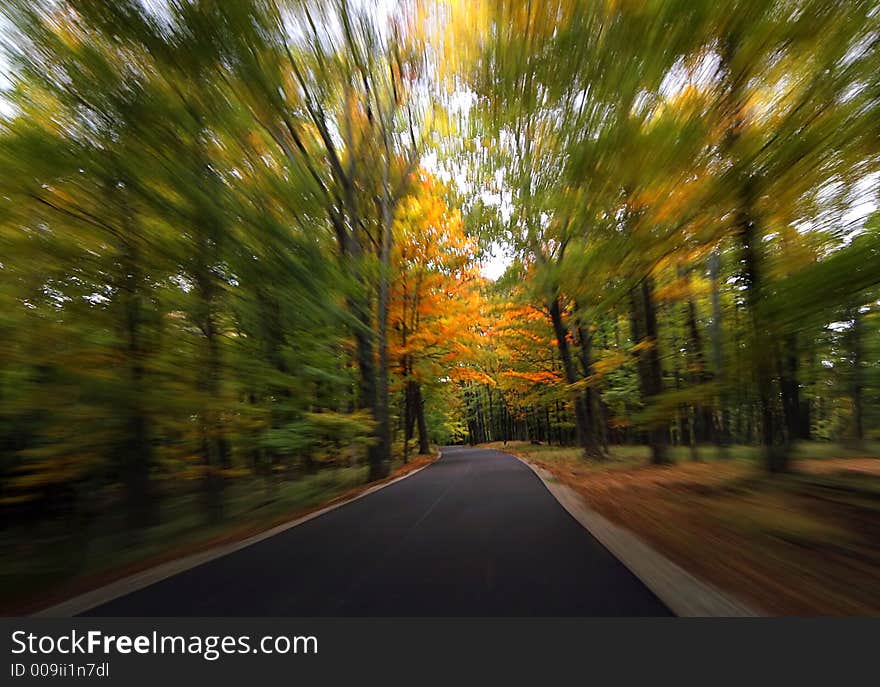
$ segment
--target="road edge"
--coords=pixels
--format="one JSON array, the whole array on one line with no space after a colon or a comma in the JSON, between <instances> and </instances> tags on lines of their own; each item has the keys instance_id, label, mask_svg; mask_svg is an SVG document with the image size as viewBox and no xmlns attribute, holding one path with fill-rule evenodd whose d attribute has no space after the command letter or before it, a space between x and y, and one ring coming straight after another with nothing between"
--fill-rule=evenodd
<instances>
[{"instance_id":1,"label":"road edge","mask_svg":"<svg viewBox=\"0 0 880 687\"><path fill-rule=\"evenodd\" d=\"M495 449L516 458L533 472L562 507L588 532L626 567L678 617L759 617L767 615L751 605L699 579L647 544L634 533L610 521L589 507L584 498L573 489L560 481L548 471L515 454L499 449Z\"/></svg>"},{"instance_id":2,"label":"road edge","mask_svg":"<svg viewBox=\"0 0 880 687\"><path fill-rule=\"evenodd\" d=\"M346 499L333 503L288 522L280 524L256 534L238 541L224 544L146 569L53 605L31 614L30 617L72 617L111 601L203 564L230 554L286 531L367 496L416 474L429 467L442 458L444 452L440 448L433 460L423 466L392 479L372 486Z\"/></svg>"}]
</instances>

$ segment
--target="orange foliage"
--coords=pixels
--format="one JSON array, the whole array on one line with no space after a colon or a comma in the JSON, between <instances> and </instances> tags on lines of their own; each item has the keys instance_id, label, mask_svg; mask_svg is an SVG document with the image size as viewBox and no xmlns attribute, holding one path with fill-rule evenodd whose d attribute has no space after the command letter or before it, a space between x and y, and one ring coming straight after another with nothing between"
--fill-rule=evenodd
<instances>
[{"instance_id":1,"label":"orange foliage","mask_svg":"<svg viewBox=\"0 0 880 687\"><path fill-rule=\"evenodd\" d=\"M403 201L396 220L393 262L395 270L389 301L389 327L394 333L388 350L400 376L412 376L421 381L463 375L456 365L471 358L480 327L481 289L484 282L476 267L476 242L465 234L460 212L447 205L443 186L423 170L412 193Z\"/></svg>"}]
</instances>

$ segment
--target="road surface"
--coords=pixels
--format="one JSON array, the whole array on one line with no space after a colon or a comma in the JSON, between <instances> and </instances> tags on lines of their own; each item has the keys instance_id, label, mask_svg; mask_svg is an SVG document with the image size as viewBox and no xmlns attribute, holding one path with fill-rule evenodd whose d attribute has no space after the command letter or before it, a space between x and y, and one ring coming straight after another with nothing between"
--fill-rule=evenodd
<instances>
[{"instance_id":1,"label":"road surface","mask_svg":"<svg viewBox=\"0 0 880 687\"><path fill-rule=\"evenodd\" d=\"M265 540L99 606L85 615L126 616L555 616L670 615L669 611L650 591L576 522L558 503L530 469L508 454L493 450L456 447L445 449L442 458L417 474Z\"/></svg>"}]
</instances>

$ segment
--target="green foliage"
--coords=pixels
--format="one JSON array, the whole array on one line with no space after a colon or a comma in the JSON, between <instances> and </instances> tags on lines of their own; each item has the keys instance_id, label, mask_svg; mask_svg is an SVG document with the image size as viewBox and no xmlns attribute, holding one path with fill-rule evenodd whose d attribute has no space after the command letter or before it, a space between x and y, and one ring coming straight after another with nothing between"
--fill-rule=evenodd
<instances>
[{"instance_id":1,"label":"green foliage","mask_svg":"<svg viewBox=\"0 0 880 687\"><path fill-rule=\"evenodd\" d=\"M372 436L375 427L375 422L368 412L361 412L344 414L331 412L307 413L302 420L289 423L281 427L269 429L265 433L261 443L263 447L281 455L290 455L297 456L331 446L337 449L348 446L365 447L375 440Z\"/></svg>"},{"instance_id":2,"label":"green foliage","mask_svg":"<svg viewBox=\"0 0 880 687\"><path fill-rule=\"evenodd\" d=\"M407 90L420 79L419 31L386 33L379 20L345 1L330 6L257 0L229 3L171 1L158 10L132 0L109 3L12 1L3 7L4 50L11 81L0 126L0 497L13 516L32 517L41 505L65 500L82 513L122 498L131 526L149 526L166 485L181 482L202 493L209 517L222 515L224 485L253 472L279 480L298 476L315 459L359 463L393 421L378 393L390 372L379 364L387 307L379 296L388 279L391 221L419 157L413 141L422 103Z\"/></svg>"},{"instance_id":3,"label":"green foliage","mask_svg":"<svg viewBox=\"0 0 880 687\"><path fill-rule=\"evenodd\" d=\"M794 442L811 436L838 440L875 433L877 388L874 360L866 349L876 344L876 320L867 316L858 328L851 309L874 312L879 275L876 215L865 220L865 208L877 207L877 95L873 75L880 64L875 37L880 25L875 3L817 0L799 5L767 1L601 3L558 0L547 3L486 2L464 12L477 34L468 44L467 83L477 97L470 114L471 138L483 142L483 151L466 149L455 158L476 190L464 202L468 222L486 243L502 241L515 259L496 287L545 313L543 322L518 316L544 347L504 352L484 369L496 379L502 370L544 381L516 398L514 414L531 418L532 427L515 427L522 439L537 426L543 437L571 441L564 429L581 401L590 417L578 434L593 433L598 441L649 440L660 462L665 442L761 442L771 470L781 470ZM568 399L559 419L541 417ZM561 313L551 330L554 303Z\"/></svg>"}]
</instances>

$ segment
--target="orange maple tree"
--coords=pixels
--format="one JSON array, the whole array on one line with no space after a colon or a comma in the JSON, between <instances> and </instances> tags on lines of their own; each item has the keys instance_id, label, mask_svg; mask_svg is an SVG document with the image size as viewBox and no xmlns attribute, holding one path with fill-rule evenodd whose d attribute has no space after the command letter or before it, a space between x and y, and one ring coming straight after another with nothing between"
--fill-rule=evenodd
<instances>
[{"instance_id":1,"label":"orange maple tree","mask_svg":"<svg viewBox=\"0 0 880 687\"><path fill-rule=\"evenodd\" d=\"M473 358L476 340L480 335L481 291L484 281L479 273L476 259L478 247L475 241L466 235L459 210L450 207L446 201L446 190L440 182L423 169L412 192L402 203L396 219L393 264L395 268L389 300L389 326L396 334L391 341L389 351L397 377L395 388L403 396L404 456L408 457L409 443L418 427L420 454L429 452L424 410L423 387L443 381L457 381L471 370L464 362Z\"/></svg>"}]
</instances>

